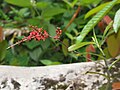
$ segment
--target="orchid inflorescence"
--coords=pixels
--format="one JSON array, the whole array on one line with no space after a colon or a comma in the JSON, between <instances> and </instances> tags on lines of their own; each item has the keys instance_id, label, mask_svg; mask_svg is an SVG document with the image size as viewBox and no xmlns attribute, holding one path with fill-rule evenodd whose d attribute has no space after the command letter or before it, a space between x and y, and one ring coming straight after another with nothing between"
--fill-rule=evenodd
<instances>
[{"instance_id":1,"label":"orchid inflorescence","mask_svg":"<svg viewBox=\"0 0 120 90\"><path fill-rule=\"evenodd\" d=\"M28 27L32 28L32 30L27 37L25 37L21 40L12 45L7 48L8 49L12 47L14 47L14 46L26 41L31 41L29 40L35 39L37 41L43 40L44 41L48 38L50 37L56 40L59 40L62 33L62 31L58 26L56 30L56 35L54 37L50 36L48 32L45 30L42 29L44 28L38 28L37 26L33 26L31 25Z\"/></svg>"}]
</instances>

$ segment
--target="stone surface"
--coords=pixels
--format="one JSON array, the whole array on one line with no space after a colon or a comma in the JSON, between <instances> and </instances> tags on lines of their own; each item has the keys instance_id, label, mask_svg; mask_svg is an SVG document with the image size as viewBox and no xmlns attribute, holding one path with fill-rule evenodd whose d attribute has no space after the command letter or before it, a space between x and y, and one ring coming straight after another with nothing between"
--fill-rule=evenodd
<instances>
[{"instance_id":1,"label":"stone surface","mask_svg":"<svg viewBox=\"0 0 120 90\"><path fill-rule=\"evenodd\" d=\"M102 75L96 74L86 73L89 72L94 72L105 73L103 62L85 62L87 63L82 63L68 64L52 66L31 67L25 67L11 66L7 66L1 65L0 68L0 90L99 90L97 89L103 85L103 84L107 82L106 77L105 79Z\"/></svg>"}]
</instances>

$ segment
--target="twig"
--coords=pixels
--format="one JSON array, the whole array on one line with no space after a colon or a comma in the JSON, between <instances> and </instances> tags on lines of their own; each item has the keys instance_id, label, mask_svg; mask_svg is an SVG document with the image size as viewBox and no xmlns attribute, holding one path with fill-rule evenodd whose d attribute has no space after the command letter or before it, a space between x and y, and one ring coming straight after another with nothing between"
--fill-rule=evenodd
<instances>
[{"instance_id":1,"label":"twig","mask_svg":"<svg viewBox=\"0 0 120 90\"><path fill-rule=\"evenodd\" d=\"M76 11L67 25L63 30L64 31L68 30L67 29L72 23L78 14L80 10L80 6L79 5Z\"/></svg>"},{"instance_id":2,"label":"twig","mask_svg":"<svg viewBox=\"0 0 120 90\"><path fill-rule=\"evenodd\" d=\"M10 46L5 49L9 49L15 46L16 45L17 45L25 41L27 41L27 38L26 38L24 39L23 39L19 41L14 44L13 44Z\"/></svg>"}]
</instances>

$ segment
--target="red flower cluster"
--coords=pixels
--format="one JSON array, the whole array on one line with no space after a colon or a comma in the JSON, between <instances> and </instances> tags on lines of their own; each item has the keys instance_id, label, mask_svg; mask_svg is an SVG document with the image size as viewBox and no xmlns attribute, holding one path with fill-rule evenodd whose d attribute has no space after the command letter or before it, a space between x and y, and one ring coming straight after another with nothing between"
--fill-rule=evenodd
<instances>
[{"instance_id":1,"label":"red flower cluster","mask_svg":"<svg viewBox=\"0 0 120 90\"><path fill-rule=\"evenodd\" d=\"M48 31L41 29L43 28L39 28L35 26L30 26L30 28L34 29L30 32L29 36L25 37L28 39L26 40L31 40L33 38L36 40L41 41L39 40L43 40L43 41L47 39L49 37L51 37L47 32ZM53 37L54 39L58 40L60 37L62 33L62 30L58 27L57 26L56 32L56 36Z\"/></svg>"},{"instance_id":2,"label":"red flower cluster","mask_svg":"<svg viewBox=\"0 0 120 90\"><path fill-rule=\"evenodd\" d=\"M54 35L54 39L59 39L62 33L62 30L58 27L57 26L56 35L55 37Z\"/></svg>"},{"instance_id":3,"label":"red flower cluster","mask_svg":"<svg viewBox=\"0 0 120 90\"><path fill-rule=\"evenodd\" d=\"M33 37L35 40L39 40L38 41L47 39L49 36L49 35L46 30L44 30L41 28L39 28L35 26L29 26L33 29L30 33L29 36L25 37L28 39L26 40L31 40Z\"/></svg>"},{"instance_id":4,"label":"red flower cluster","mask_svg":"<svg viewBox=\"0 0 120 90\"><path fill-rule=\"evenodd\" d=\"M49 37L51 37L46 30L41 29L43 28L39 28L36 26L31 26L29 27L33 29L32 30L28 36L19 41L12 45L7 48L8 49L15 46L16 45L26 41L28 41L32 39L34 39L38 41L43 40L43 41L47 39ZM60 38L60 37L62 33L62 30L58 27L56 30L56 36L52 37L57 40Z\"/></svg>"}]
</instances>

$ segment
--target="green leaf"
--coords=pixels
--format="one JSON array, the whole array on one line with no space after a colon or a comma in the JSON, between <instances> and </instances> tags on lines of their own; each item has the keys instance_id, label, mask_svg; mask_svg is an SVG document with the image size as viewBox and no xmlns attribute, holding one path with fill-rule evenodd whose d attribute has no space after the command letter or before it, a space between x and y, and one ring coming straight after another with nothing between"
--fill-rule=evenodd
<instances>
[{"instance_id":1,"label":"green leaf","mask_svg":"<svg viewBox=\"0 0 120 90\"><path fill-rule=\"evenodd\" d=\"M97 4L102 0L78 0L80 1L80 5L85 6L92 4Z\"/></svg>"},{"instance_id":2,"label":"green leaf","mask_svg":"<svg viewBox=\"0 0 120 90\"><path fill-rule=\"evenodd\" d=\"M10 61L10 65L17 66L21 65L20 64L18 59L16 58L14 58Z\"/></svg>"},{"instance_id":3,"label":"green leaf","mask_svg":"<svg viewBox=\"0 0 120 90\"><path fill-rule=\"evenodd\" d=\"M109 37L107 39L107 44L109 52L112 57L114 57L118 55L120 46L119 47L119 42L117 40L115 32L114 34L109 35Z\"/></svg>"},{"instance_id":4,"label":"green leaf","mask_svg":"<svg viewBox=\"0 0 120 90\"><path fill-rule=\"evenodd\" d=\"M113 27L116 34L117 33L120 27L120 8L116 13L114 19Z\"/></svg>"},{"instance_id":5,"label":"green leaf","mask_svg":"<svg viewBox=\"0 0 120 90\"><path fill-rule=\"evenodd\" d=\"M110 78L108 76L102 73L97 72L93 72L89 71L85 74L97 74L102 76L106 78L106 79Z\"/></svg>"},{"instance_id":6,"label":"green leaf","mask_svg":"<svg viewBox=\"0 0 120 90\"><path fill-rule=\"evenodd\" d=\"M26 42L22 45L26 45L27 47L28 48L32 50L33 49L37 47L41 44L41 41L37 42L39 41L32 40L28 42ZM34 44L33 45L33 43L34 43Z\"/></svg>"},{"instance_id":7,"label":"green leaf","mask_svg":"<svg viewBox=\"0 0 120 90\"><path fill-rule=\"evenodd\" d=\"M52 65L59 65L63 63L59 62L52 62L51 66Z\"/></svg>"},{"instance_id":8,"label":"green leaf","mask_svg":"<svg viewBox=\"0 0 120 90\"><path fill-rule=\"evenodd\" d=\"M107 34L111 27L113 23L113 21L111 21L105 29L103 34L102 39L104 39L106 34Z\"/></svg>"},{"instance_id":9,"label":"green leaf","mask_svg":"<svg viewBox=\"0 0 120 90\"><path fill-rule=\"evenodd\" d=\"M42 53L42 49L39 47L35 49L31 52L30 51L30 56L33 60L38 61L39 58Z\"/></svg>"},{"instance_id":10,"label":"green leaf","mask_svg":"<svg viewBox=\"0 0 120 90\"><path fill-rule=\"evenodd\" d=\"M85 37L94 27L102 18L104 16L109 12L112 7L116 4L117 0L115 0L111 2L106 6L92 18L85 26L80 34L77 38L77 42L75 43L80 43Z\"/></svg>"},{"instance_id":11,"label":"green leaf","mask_svg":"<svg viewBox=\"0 0 120 90\"><path fill-rule=\"evenodd\" d=\"M43 50L46 50L50 45L50 40L48 39L44 40L46 41L42 41L41 45Z\"/></svg>"},{"instance_id":12,"label":"green leaf","mask_svg":"<svg viewBox=\"0 0 120 90\"><path fill-rule=\"evenodd\" d=\"M86 45L91 44L96 44L93 42L80 42L82 43L78 43L73 45L68 48L68 51L73 51L78 49Z\"/></svg>"},{"instance_id":13,"label":"green leaf","mask_svg":"<svg viewBox=\"0 0 120 90\"><path fill-rule=\"evenodd\" d=\"M70 2L66 0L62 0L72 8L73 6L71 2L70 4Z\"/></svg>"},{"instance_id":14,"label":"green leaf","mask_svg":"<svg viewBox=\"0 0 120 90\"><path fill-rule=\"evenodd\" d=\"M38 18L31 18L27 20L28 24L36 26L39 26L40 22L40 19Z\"/></svg>"},{"instance_id":15,"label":"green leaf","mask_svg":"<svg viewBox=\"0 0 120 90\"><path fill-rule=\"evenodd\" d=\"M29 62L29 58L27 54L22 54L21 56L19 55L18 57L20 66L27 66Z\"/></svg>"},{"instance_id":16,"label":"green leaf","mask_svg":"<svg viewBox=\"0 0 120 90\"><path fill-rule=\"evenodd\" d=\"M29 61L29 58L27 54L22 54L24 55L20 55L17 57L15 57L10 60L9 61L10 65L19 66L27 66Z\"/></svg>"},{"instance_id":17,"label":"green leaf","mask_svg":"<svg viewBox=\"0 0 120 90\"><path fill-rule=\"evenodd\" d=\"M1 61L5 58L6 52L7 42L6 41L2 41L1 43L0 41L0 61Z\"/></svg>"},{"instance_id":18,"label":"green leaf","mask_svg":"<svg viewBox=\"0 0 120 90\"><path fill-rule=\"evenodd\" d=\"M43 10L41 15L45 18L49 18L54 16L65 12L66 10L65 9L56 7L52 8L49 7L47 8L44 10Z\"/></svg>"},{"instance_id":19,"label":"green leaf","mask_svg":"<svg viewBox=\"0 0 120 90\"><path fill-rule=\"evenodd\" d=\"M118 60L113 61L110 65L108 69L108 70L112 69L112 68L116 63L120 61L120 59L116 59Z\"/></svg>"},{"instance_id":20,"label":"green leaf","mask_svg":"<svg viewBox=\"0 0 120 90\"><path fill-rule=\"evenodd\" d=\"M75 38L72 36L73 35L67 32L65 32L66 36L72 40Z\"/></svg>"},{"instance_id":21,"label":"green leaf","mask_svg":"<svg viewBox=\"0 0 120 90\"><path fill-rule=\"evenodd\" d=\"M41 63L45 65L58 65L62 63L59 62L54 62L50 60L40 60Z\"/></svg>"},{"instance_id":22,"label":"green leaf","mask_svg":"<svg viewBox=\"0 0 120 90\"><path fill-rule=\"evenodd\" d=\"M105 48L104 48L103 52L104 52L106 56L106 60L107 59L111 58L111 56L108 50L108 47L107 47ZM98 60L99 60L103 59L104 58L100 56L103 56L102 53L100 53L97 59Z\"/></svg>"},{"instance_id":23,"label":"green leaf","mask_svg":"<svg viewBox=\"0 0 120 90\"><path fill-rule=\"evenodd\" d=\"M63 42L62 46L62 50L65 56L67 56L68 52L69 40L68 39L64 39Z\"/></svg>"},{"instance_id":24,"label":"green leaf","mask_svg":"<svg viewBox=\"0 0 120 90\"><path fill-rule=\"evenodd\" d=\"M85 15L85 19L91 16L92 15L93 15L101 10L111 2L107 2L105 3L100 5L96 7L91 10ZM117 0L116 4L119 4L120 2L120 0Z\"/></svg>"},{"instance_id":25,"label":"green leaf","mask_svg":"<svg viewBox=\"0 0 120 90\"><path fill-rule=\"evenodd\" d=\"M48 24L48 27L49 33L51 36L55 36L56 34L56 29L54 25L50 24Z\"/></svg>"},{"instance_id":26,"label":"green leaf","mask_svg":"<svg viewBox=\"0 0 120 90\"><path fill-rule=\"evenodd\" d=\"M36 2L36 7L41 9L45 8L50 4L47 2L38 2L37 4Z\"/></svg>"},{"instance_id":27,"label":"green leaf","mask_svg":"<svg viewBox=\"0 0 120 90\"><path fill-rule=\"evenodd\" d=\"M20 9L18 13L20 15L18 16L24 17L29 15L31 13L27 12L28 10L28 8L23 8L21 9Z\"/></svg>"},{"instance_id":28,"label":"green leaf","mask_svg":"<svg viewBox=\"0 0 120 90\"><path fill-rule=\"evenodd\" d=\"M105 6L109 4L109 2L102 4L97 7L96 7L91 10L85 15L85 19L86 19L92 15L98 12L104 8Z\"/></svg>"},{"instance_id":29,"label":"green leaf","mask_svg":"<svg viewBox=\"0 0 120 90\"><path fill-rule=\"evenodd\" d=\"M30 0L5 0L7 3L18 6L25 7L31 7L31 5Z\"/></svg>"},{"instance_id":30,"label":"green leaf","mask_svg":"<svg viewBox=\"0 0 120 90\"><path fill-rule=\"evenodd\" d=\"M62 0L67 4L72 8L73 8L75 4L76 4L78 0L73 0L73 2L70 2L66 0Z\"/></svg>"},{"instance_id":31,"label":"green leaf","mask_svg":"<svg viewBox=\"0 0 120 90\"><path fill-rule=\"evenodd\" d=\"M118 43L119 41L119 46L120 44L120 29L119 29L116 35L117 37L116 36Z\"/></svg>"}]
</instances>

